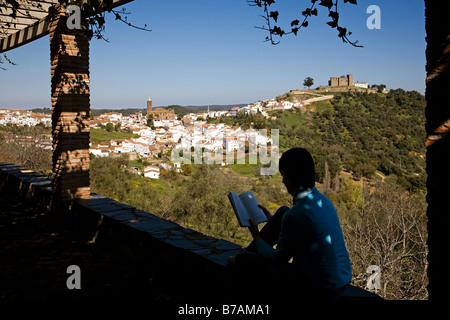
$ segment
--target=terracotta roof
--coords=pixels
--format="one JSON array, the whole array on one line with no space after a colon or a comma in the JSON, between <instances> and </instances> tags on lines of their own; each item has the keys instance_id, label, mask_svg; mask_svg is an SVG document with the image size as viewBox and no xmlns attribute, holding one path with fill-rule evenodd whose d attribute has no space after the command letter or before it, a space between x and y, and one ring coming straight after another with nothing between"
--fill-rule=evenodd
<instances>
[{"instance_id":1,"label":"terracotta roof","mask_svg":"<svg viewBox=\"0 0 450 320\"><path fill-rule=\"evenodd\" d=\"M162 108L158 108L150 112L155 113L172 113L175 111L171 110L170 111Z\"/></svg>"}]
</instances>

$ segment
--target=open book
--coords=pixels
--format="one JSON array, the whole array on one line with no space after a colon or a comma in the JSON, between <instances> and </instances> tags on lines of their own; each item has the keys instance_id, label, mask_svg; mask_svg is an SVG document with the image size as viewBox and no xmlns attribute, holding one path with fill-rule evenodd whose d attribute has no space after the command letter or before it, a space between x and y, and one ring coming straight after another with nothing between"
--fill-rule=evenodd
<instances>
[{"instance_id":1,"label":"open book","mask_svg":"<svg viewBox=\"0 0 450 320\"><path fill-rule=\"evenodd\" d=\"M228 193L228 197L231 203L239 223L241 227L249 227L250 225L248 220L250 219L254 225L264 222L268 220L262 209L258 207L258 202L252 192L248 191L239 195L233 192Z\"/></svg>"}]
</instances>

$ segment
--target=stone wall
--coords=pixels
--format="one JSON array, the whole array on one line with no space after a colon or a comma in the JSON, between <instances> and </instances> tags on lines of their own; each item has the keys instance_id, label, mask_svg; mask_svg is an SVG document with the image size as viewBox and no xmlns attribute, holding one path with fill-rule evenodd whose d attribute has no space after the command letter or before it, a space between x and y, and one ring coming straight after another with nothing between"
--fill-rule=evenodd
<instances>
[{"instance_id":1,"label":"stone wall","mask_svg":"<svg viewBox=\"0 0 450 320\"><path fill-rule=\"evenodd\" d=\"M162 274L180 287L191 287L192 297L199 296L203 300L210 296L225 299L232 283L227 266L227 257L237 254L242 249L239 245L220 239L213 238L154 215L105 197L92 193L89 198L81 199L75 199L65 207L59 205L57 216L53 216L52 220L66 230L70 230L79 240L94 241L113 249L120 255L134 261L150 274ZM42 208L50 208L55 200L51 180L41 175L9 163L0 163L0 192L12 192Z\"/></svg>"},{"instance_id":2,"label":"stone wall","mask_svg":"<svg viewBox=\"0 0 450 320\"><path fill-rule=\"evenodd\" d=\"M352 86L353 87L345 86L346 87L340 86L319 86L318 89L313 89L316 90L320 91L339 92L360 92L375 93L378 91L375 89L368 89L360 87Z\"/></svg>"}]
</instances>

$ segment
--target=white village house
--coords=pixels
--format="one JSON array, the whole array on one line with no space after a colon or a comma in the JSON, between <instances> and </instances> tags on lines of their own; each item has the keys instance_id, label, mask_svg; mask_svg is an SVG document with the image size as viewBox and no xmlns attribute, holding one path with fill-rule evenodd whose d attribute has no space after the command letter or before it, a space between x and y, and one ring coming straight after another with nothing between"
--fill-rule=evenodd
<instances>
[{"instance_id":1,"label":"white village house","mask_svg":"<svg viewBox=\"0 0 450 320\"><path fill-rule=\"evenodd\" d=\"M143 167L143 176L147 178L155 179L159 179L160 173L160 168L156 166L150 165Z\"/></svg>"}]
</instances>

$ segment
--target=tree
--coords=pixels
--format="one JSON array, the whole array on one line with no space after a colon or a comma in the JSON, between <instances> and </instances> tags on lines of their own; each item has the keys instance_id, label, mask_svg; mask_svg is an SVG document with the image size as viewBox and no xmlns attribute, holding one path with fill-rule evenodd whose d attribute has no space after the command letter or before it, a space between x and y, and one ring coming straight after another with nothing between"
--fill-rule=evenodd
<instances>
[{"instance_id":1,"label":"tree","mask_svg":"<svg viewBox=\"0 0 450 320\"><path fill-rule=\"evenodd\" d=\"M191 164L182 164L181 167L182 172L185 176L189 176L191 175L193 171L192 166Z\"/></svg>"},{"instance_id":2,"label":"tree","mask_svg":"<svg viewBox=\"0 0 450 320\"><path fill-rule=\"evenodd\" d=\"M314 81L313 78L309 77L308 77L304 80L303 84L306 88L307 86L309 90L311 86L314 85Z\"/></svg>"},{"instance_id":3,"label":"tree","mask_svg":"<svg viewBox=\"0 0 450 320\"><path fill-rule=\"evenodd\" d=\"M362 287L366 286L368 277L367 272L369 266L374 265L380 268L381 283L379 288L375 288L382 297L395 300L402 299L426 299L428 295L426 288L427 252L425 211L426 203L423 194L406 192L397 182L395 177L388 177L385 182L380 182L371 187L374 191L370 192L366 191L363 198L364 215L361 208L353 206L353 197L362 190L356 186L348 185L346 204L352 204L349 208L353 214L346 216L341 220L349 254L352 262L353 283Z\"/></svg>"},{"instance_id":4,"label":"tree","mask_svg":"<svg viewBox=\"0 0 450 320\"><path fill-rule=\"evenodd\" d=\"M273 44L277 44L280 42L274 39L277 36L281 38L285 35L292 34L297 35L300 29L308 27L309 24L308 19L313 16L318 16L318 8L315 7L317 2L321 6L328 8L328 15L331 20L326 23L332 28L335 28L338 32L338 36L344 43L348 43L356 47L363 47L358 45L358 41L350 41L349 36L353 33L340 25L339 21L338 0L321 0L320 2L316 0L311 0L311 6L300 13L303 17L293 20L290 24L291 31L286 31L277 25L278 21L279 13L278 11L271 11L270 7L275 3L275 0L246 0L250 6L255 6L263 9L264 13L262 16L265 21L266 26L262 27L255 27L269 32L269 35L265 37L265 41L269 41ZM344 0L344 3L357 4L357 0Z\"/></svg>"},{"instance_id":5,"label":"tree","mask_svg":"<svg viewBox=\"0 0 450 320\"><path fill-rule=\"evenodd\" d=\"M386 87L386 85L382 84L380 84L377 88L377 92L382 93Z\"/></svg>"},{"instance_id":6,"label":"tree","mask_svg":"<svg viewBox=\"0 0 450 320\"><path fill-rule=\"evenodd\" d=\"M355 210L359 212L361 210L363 203L362 191L360 187L351 179L346 179L343 183L341 189L341 195L340 200L343 205L349 210Z\"/></svg>"},{"instance_id":7,"label":"tree","mask_svg":"<svg viewBox=\"0 0 450 320\"><path fill-rule=\"evenodd\" d=\"M228 200L226 196L227 192L233 191L240 194L249 188L245 180L240 178L234 174L226 174L215 166L203 163L197 166L190 179L183 180L180 186L177 190L170 204L171 213L174 220L183 225L190 225L195 226L195 229L205 234L225 238L241 232Z\"/></svg>"},{"instance_id":8,"label":"tree","mask_svg":"<svg viewBox=\"0 0 450 320\"><path fill-rule=\"evenodd\" d=\"M323 189L324 194L328 194L330 192L331 186L331 181L330 172L329 170L327 161L325 161L324 166L324 180L323 178L324 191Z\"/></svg>"},{"instance_id":9,"label":"tree","mask_svg":"<svg viewBox=\"0 0 450 320\"><path fill-rule=\"evenodd\" d=\"M4 63L3 58L7 63L13 65L17 65L9 59L6 54L2 54L4 55L0 55L0 64L4 64L5 62ZM0 65L0 70L8 70L5 67L1 66Z\"/></svg>"},{"instance_id":10,"label":"tree","mask_svg":"<svg viewBox=\"0 0 450 320\"><path fill-rule=\"evenodd\" d=\"M377 85L378 84L374 84L370 87L378 90L377 91L377 92L382 93L386 87L387 86L383 84Z\"/></svg>"},{"instance_id":11,"label":"tree","mask_svg":"<svg viewBox=\"0 0 450 320\"><path fill-rule=\"evenodd\" d=\"M114 125L111 123L107 123L106 126L106 131L110 132L114 131Z\"/></svg>"}]
</instances>

